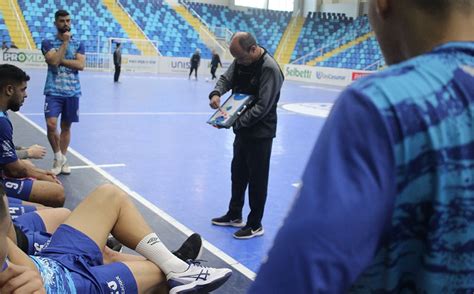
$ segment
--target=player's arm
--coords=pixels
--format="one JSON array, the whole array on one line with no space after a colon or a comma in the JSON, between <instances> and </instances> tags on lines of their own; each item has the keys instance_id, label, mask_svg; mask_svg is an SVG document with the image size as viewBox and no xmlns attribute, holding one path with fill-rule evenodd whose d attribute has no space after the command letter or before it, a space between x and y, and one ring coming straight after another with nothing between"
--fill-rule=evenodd
<instances>
[{"instance_id":1,"label":"player's arm","mask_svg":"<svg viewBox=\"0 0 474 294\"><path fill-rule=\"evenodd\" d=\"M235 128L244 127L249 127L255 124L267 115L274 106L276 102L277 96L281 89L284 80L282 75L279 69L275 67L276 68L265 67L262 71L262 75L260 79L260 83L259 96L254 106L247 111L242 114L236 122Z\"/></svg>"},{"instance_id":2,"label":"player's arm","mask_svg":"<svg viewBox=\"0 0 474 294\"><path fill-rule=\"evenodd\" d=\"M68 38L63 41L63 42L61 46L57 49L53 48L49 40L44 40L42 43L42 51L45 57L45 60L47 64L52 66L56 66L56 67L60 65L61 61L64 57L68 46L69 44L69 40Z\"/></svg>"},{"instance_id":3,"label":"player's arm","mask_svg":"<svg viewBox=\"0 0 474 294\"><path fill-rule=\"evenodd\" d=\"M364 270L370 265L379 247L388 233L396 193L395 178L395 161L392 147L393 141L389 134L387 125L374 105L366 97L346 91L336 103L320 134L304 173L301 191L277 236L266 263L262 265L250 293L346 293L350 287Z\"/></svg>"},{"instance_id":4,"label":"player's arm","mask_svg":"<svg viewBox=\"0 0 474 294\"><path fill-rule=\"evenodd\" d=\"M81 54L77 53L76 55L76 59L71 60L67 59L62 59L60 65L68 67L68 68L81 71L84 70L85 65L85 61L86 59L84 54Z\"/></svg>"},{"instance_id":5,"label":"player's arm","mask_svg":"<svg viewBox=\"0 0 474 294\"><path fill-rule=\"evenodd\" d=\"M5 176L13 178L21 178L32 177L41 180L52 182L58 182L56 177L49 171L44 170L25 164L22 160L17 160L7 164L2 165L3 171L4 169Z\"/></svg>"},{"instance_id":6,"label":"player's arm","mask_svg":"<svg viewBox=\"0 0 474 294\"><path fill-rule=\"evenodd\" d=\"M213 91L209 94L210 104L211 108L216 109L220 107L220 97L231 89L233 84L233 74L235 66L235 60L229 67L224 74L222 74L219 78Z\"/></svg>"},{"instance_id":7,"label":"player's arm","mask_svg":"<svg viewBox=\"0 0 474 294\"><path fill-rule=\"evenodd\" d=\"M8 262L6 262L6 268L0 274L0 293L10 294L11 293L28 293L39 294L46 293L41 275L39 273L36 267L29 257L25 254L7 237L8 249Z\"/></svg>"}]
</instances>

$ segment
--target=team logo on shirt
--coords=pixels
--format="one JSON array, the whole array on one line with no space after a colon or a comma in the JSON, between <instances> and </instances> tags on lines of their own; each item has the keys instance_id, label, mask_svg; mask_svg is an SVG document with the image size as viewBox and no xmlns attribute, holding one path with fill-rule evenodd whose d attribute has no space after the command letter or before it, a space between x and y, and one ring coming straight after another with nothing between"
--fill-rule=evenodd
<instances>
[{"instance_id":1,"label":"team logo on shirt","mask_svg":"<svg viewBox=\"0 0 474 294\"><path fill-rule=\"evenodd\" d=\"M114 281L111 281L107 282L107 285L110 290L111 290L110 294L124 294L126 293L125 288L125 286L122 280L119 276L116 276Z\"/></svg>"},{"instance_id":2,"label":"team logo on shirt","mask_svg":"<svg viewBox=\"0 0 474 294\"><path fill-rule=\"evenodd\" d=\"M8 140L4 140L2 143L2 148L3 152L2 153L2 157L14 157L14 149L12 145Z\"/></svg>"}]
</instances>

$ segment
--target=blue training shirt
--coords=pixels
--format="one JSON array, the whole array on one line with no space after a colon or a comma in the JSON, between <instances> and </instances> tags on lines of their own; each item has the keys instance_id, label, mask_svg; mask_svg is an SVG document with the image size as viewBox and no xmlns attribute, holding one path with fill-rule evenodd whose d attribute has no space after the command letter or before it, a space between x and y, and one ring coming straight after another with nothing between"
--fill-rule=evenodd
<instances>
[{"instance_id":1,"label":"blue training shirt","mask_svg":"<svg viewBox=\"0 0 474 294\"><path fill-rule=\"evenodd\" d=\"M311 155L303 177L303 185L287 218L276 239L267 259L263 264L249 293L473 293L474 289L474 43L470 42L447 43L428 53L394 66L356 82L341 94L325 124Z\"/></svg>"},{"instance_id":2,"label":"blue training shirt","mask_svg":"<svg viewBox=\"0 0 474 294\"><path fill-rule=\"evenodd\" d=\"M44 95L62 97L77 97L81 96L81 90L78 71L64 66L54 66L48 65L47 77L44 90ZM76 59L76 54L80 54L84 55L85 51L83 43L73 38L69 42L65 55L65 59L72 60ZM52 50L58 50L61 46L63 42L56 35L55 38L51 40L43 40L41 47L43 55L45 55Z\"/></svg>"},{"instance_id":3,"label":"blue training shirt","mask_svg":"<svg viewBox=\"0 0 474 294\"><path fill-rule=\"evenodd\" d=\"M76 294L76 290L71 274L68 269L63 266L58 262L54 260L47 258L36 256L29 256L33 261L38 269L42 277L45 289L47 294Z\"/></svg>"},{"instance_id":4,"label":"blue training shirt","mask_svg":"<svg viewBox=\"0 0 474 294\"><path fill-rule=\"evenodd\" d=\"M1 148L0 163L0 167L6 164L12 163L18 160L16 153L15 148L13 141L13 128L11 123L6 112L0 112L0 136Z\"/></svg>"}]
</instances>

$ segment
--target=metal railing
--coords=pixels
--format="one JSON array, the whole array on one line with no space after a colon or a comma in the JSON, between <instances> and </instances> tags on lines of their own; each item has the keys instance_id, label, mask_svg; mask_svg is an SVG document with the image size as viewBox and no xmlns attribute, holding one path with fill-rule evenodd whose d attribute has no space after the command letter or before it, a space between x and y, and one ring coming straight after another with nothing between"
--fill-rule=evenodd
<instances>
[{"instance_id":1,"label":"metal railing","mask_svg":"<svg viewBox=\"0 0 474 294\"><path fill-rule=\"evenodd\" d=\"M383 59L381 59L377 61L364 68L363 70L371 71L372 70L378 70L384 67L385 65L385 60Z\"/></svg>"},{"instance_id":2,"label":"metal railing","mask_svg":"<svg viewBox=\"0 0 474 294\"><path fill-rule=\"evenodd\" d=\"M227 48L221 45L219 41L214 37L216 37L215 33L210 25L192 8L184 1L179 1L179 4L183 5L190 13L200 21L201 25L199 29L200 31L199 33L204 37L203 39L209 41L207 42L211 43L215 50L222 56L227 57L228 53L228 52ZM224 28L228 31L227 33L224 29L224 35L230 33L230 35L231 37L232 36L232 32L226 28Z\"/></svg>"},{"instance_id":3,"label":"metal railing","mask_svg":"<svg viewBox=\"0 0 474 294\"><path fill-rule=\"evenodd\" d=\"M32 49L32 47L29 38L28 38L24 27L22 22L21 21L20 16L13 1L14 0L9 0L9 4L16 17L16 23L17 27L19 27L22 33L22 41L25 41L26 46L27 44L27 49Z\"/></svg>"},{"instance_id":4,"label":"metal railing","mask_svg":"<svg viewBox=\"0 0 474 294\"><path fill-rule=\"evenodd\" d=\"M158 48L148 37L142 29L135 21L125 8L121 3L120 0L116 0L116 2L119 7L127 16L130 21L135 24L135 26L141 33L149 42L149 43L159 56L161 56L162 55ZM133 36L135 40L141 36ZM158 43L158 41L155 42Z\"/></svg>"},{"instance_id":5,"label":"metal railing","mask_svg":"<svg viewBox=\"0 0 474 294\"><path fill-rule=\"evenodd\" d=\"M295 27L296 27L296 23L297 23L300 12L300 10L297 10L297 11L293 13L292 18L290 22L291 24L289 28L288 29L288 33L289 34L285 35L285 39L280 41L280 42L284 42L282 44L282 46L278 52L278 55L276 56L275 57L278 62L280 62L282 55L285 52L288 45L288 41L293 32Z\"/></svg>"},{"instance_id":6,"label":"metal railing","mask_svg":"<svg viewBox=\"0 0 474 294\"><path fill-rule=\"evenodd\" d=\"M315 50L314 50L307 54L291 62L291 64L298 64L303 65L317 58L322 56L326 53L331 51L335 48L337 48L346 43L342 41L347 37L345 36L329 44L327 44Z\"/></svg>"}]
</instances>

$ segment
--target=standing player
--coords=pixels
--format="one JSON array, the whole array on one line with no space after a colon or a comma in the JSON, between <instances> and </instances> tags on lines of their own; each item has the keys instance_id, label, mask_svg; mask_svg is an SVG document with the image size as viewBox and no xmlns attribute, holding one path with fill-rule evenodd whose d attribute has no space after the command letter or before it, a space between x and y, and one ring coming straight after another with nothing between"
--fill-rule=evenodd
<instances>
[{"instance_id":1,"label":"standing player","mask_svg":"<svg viewBox=\"0 0 474 294\"><path fill-rule=\"evenodd\" d=\"M320 134L305 171L302 188L291 211L276 238L267 260L262 266L250 293L474 293L474 29L474 0L369 0L369 18L387 62L391 66L386 70L357 81L341 94Z\"/></svg>"},{"instance_id":2,"label":"standing player","mask_svg":"<svg viewBox=\"0 0 474 294\"><path fill-rule=\"evenodd\" d=\"M54 159L52 171L55 175L61 174L70 174L71 171L68 165L66 157L67 150L70 142L71 132L71 123L79 121L78 113L79 109L79 98L81 95L81 90L78 72L83 70L85 65L85 52L83 44L78 40L72 39L71 28L71 19L69 13L64 10L58 10L55 14L55 25L57 29L57 34L53 40L43 40L42 45L42 51L48 66L48 72L44 90L45 100L45 115L47 126L47 136L54 153ZM57 123L59 115L61 115L61 132L59 136L57 130Z\"/></svg>"}]
</instances>

